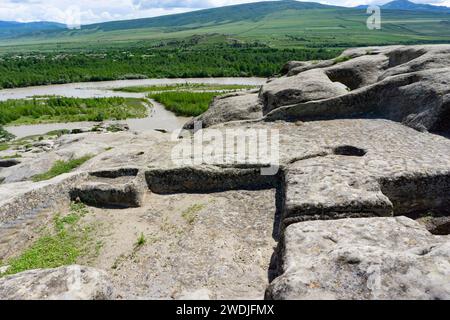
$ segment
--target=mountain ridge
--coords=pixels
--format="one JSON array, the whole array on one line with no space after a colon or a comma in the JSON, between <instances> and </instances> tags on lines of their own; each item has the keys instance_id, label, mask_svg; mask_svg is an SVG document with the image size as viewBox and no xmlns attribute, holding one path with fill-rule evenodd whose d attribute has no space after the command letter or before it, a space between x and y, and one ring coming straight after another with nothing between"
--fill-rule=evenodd
<instances>
[{"instance_id":1,"label":"mountain ridge","mask_svg":"<svg viewBox=\"0 0 450 320\"><path fill-rule=\"evenodd\" d=\"M68 30L60 24L30 30L32 24L18 25L19 27L0 28L0 38L5 44L42 43L88 43L95 47L102 46L98 43L105 43L109 46L124 43L144 41L152 41L156 45L165 40L170 41L184 39L193 36L212 34L220 34L227 38L240 39L246 42L261 41L270 45L285 46L288 41L307 46L330 46L388 44L400 41L407 43L415 43L429 41L447 43L450 39L449 30L442 30L450 21L447 11L421 11L387 10L383 16L383 29L380 33L370 32L366 27L367 14L358 8L339 7L310 2L289 1L269 1L227 6L156 17L130 20L123 20L83 25L80 30Z\"/></svg>"},{"instance_id":2,"label":"mountain ridge","mask_svg":"<svg viewBox=\"0 0 450 320\"><path fill-rule=\"evenodd\" d=\"M249 3L219 7L200 10L183 13L147 18L114 21L84 25L84 29L97 29L106 31L121 30L120 26L134 29L154 27L169 27L189 25L193 19L197 22L208 23L234 22L241 20L257 20L265 16L274 12L274 10L300 10L313 9L336 8L341 8L336 6L326 5L314 2L301 2L293 0L285 1L269 1Z\"/></svg>"},{"instance_id":3,"label":"mountain ridge","mask_svg":"<svg viewBox=\"0 0 450 320\"><path fill-rule=\"evenodd\" d=\"M380 6L381 9L392 10L420 11L425 12L450 13L450 7L427 4L416 3L408 0L395 0ZM364 9L370 7L367 5L361 5L356 7L357 8Z\"/></svg>"}]
</instances>

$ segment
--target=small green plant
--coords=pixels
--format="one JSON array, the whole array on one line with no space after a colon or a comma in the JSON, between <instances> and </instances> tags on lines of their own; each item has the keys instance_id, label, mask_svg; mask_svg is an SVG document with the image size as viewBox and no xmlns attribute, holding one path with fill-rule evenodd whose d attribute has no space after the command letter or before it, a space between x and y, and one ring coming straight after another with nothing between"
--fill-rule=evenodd
<instances>
[{"instance_id":1,"label":"small green plant","mask_svg":"<svg viewBox=\"0 0 450 320\"><path fill-rule=\"evenodd\" d=\"M196 221L198 214L205 206L206 205L200 204L195 204L193 205L184 211L183 210L182 216L188 224L192 225Z\"/></svg>"},{"instance_id":2,"label":"small green plant","mask_svg":"<svg viewBox=\"0 0 450 320\"><path fill-rule=\"evenodd\" d=\"M64 161L60 160L55 162L55 163L50 170L44 173L36 175L32 179L33 182L37 182L51 179L62 174L70 172L92 158L92 155L88 155L77 159L73 159L68 161Z\"/></svg>"},{"instance_id":3,"label":"small green plant","mask_svg":"<svg viewBox=\"0 0 450 320\"><path fill-rule=\"evenodd\" d=\"M334 59L334 64L336 64L350 60L351 60L351 57L344 55L342 55Z\"/></svg>"},{"instance_id":4,"label":"small green plant","mask_svg":"<svg viewBox=\"0 0 450 320\"><path fill-rule=\"evenodd\" d=\"M141 247L146 244L147 241L145 235L142 233L141 233L137 240L137 241L135 245L136 249L137 248Z\"/></svg>"}]
</instances>

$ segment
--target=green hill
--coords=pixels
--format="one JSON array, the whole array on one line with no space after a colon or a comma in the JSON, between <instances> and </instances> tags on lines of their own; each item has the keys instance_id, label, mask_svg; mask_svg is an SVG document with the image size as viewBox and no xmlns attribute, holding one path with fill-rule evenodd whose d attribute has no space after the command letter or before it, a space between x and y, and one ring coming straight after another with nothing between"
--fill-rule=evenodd
<instances>
[{"instance_id":1,"label":"green hill","mask_svg":"<svg viewBox=\"0 0 450 320\"><path fill-rule=\"evenodd\" d=\"M151 18L110 22L85 26L83 29L89 30L96 29L94 30L109 31L150 28L168 28L172 30L187 29L211 25L217 26L235 22L249 21L254 22L260 21L274 12L280 12L288 10L304 10L331 8L333 7L312 2L284 1L269 1L266 2L243 4L203 10L180 14Z\"/></svg>"},{"instance_id":2,"label":"green hill","mask_svg":"<svg viewBox=\"0 0 450 320\"><path fill-rule=\"evenodd\" d=\"M22 45L22 49L33 48L38 45L39 50L60 48L83 49L140 46L154 46L161 45L195 36L221 35L225 38L240 42L251 43L256 41L270 47L343 47L369 45L381 45L399 43L409 44L416 43L450 43L450 28L446 27L450 20L449 13L394 10L382 10L382 30L368 30L366 26L367 14L365 9L336 7L318 4L293 1L269 1L202 10L188 13L153 18L102 23L83 26L80 30L51 31L30 36L2 40L0 46L11 46Z\"/></svg>"},{"instance_id":3,"label":"green hill","mask_svg":"<svg viewBox=\"0 0 450 320\"><path fill-rule=\"evenodd\" d=\"M274 76L287 60L315 60L335 58L347 47L378 45L434 43L450 43L450 17L448 13L405 10L382 10L382 30L369 30L366 23L369 16L364 8L347 8L293 1L269 1L217 8L154 18L103 23L82 26L81 30L60 30L44 31L30 35L0 39L0 88L7 88L42 84L123 79L175 77Z\"/></svg>"}]
</instances>

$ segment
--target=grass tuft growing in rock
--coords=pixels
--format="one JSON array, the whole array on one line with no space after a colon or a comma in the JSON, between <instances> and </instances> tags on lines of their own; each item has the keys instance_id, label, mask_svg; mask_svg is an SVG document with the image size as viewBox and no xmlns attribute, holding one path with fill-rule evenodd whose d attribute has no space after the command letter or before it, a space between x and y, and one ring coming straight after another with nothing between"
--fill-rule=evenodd
<instances>
[{"instance_id":1,"label":"grass tuft growing in rock","mask_svg":"<svg viewBox=\"0 0 450 320\"><path fill-rule=\"evenodd\" d=\"M196 220L199 212L205 207L203 204L196 204L194 205L193 205L187 209L182 213L182 216L188 224L192 225Z\"/></svg>"},{"instance_id":2,"label":"grass tuft growing in rock","mask_svg":"<svg viewBox=\"0 0 450 320\"><path fill-rule=\"evenodd\" d=\"M18 256L5 263L10 266L2 276L10 275L29 270L38 269L54 268L66 265L75 264L79 258L97 254L98 252L97 244L92 241L92 236L94 228L81 225L80 221L89 211L83 204L73 203L70 208L70 213L64 217L59 214L57 214L53 221L53 228L44 230L42 236L35 241L32 245Z\"/></svg>"},{"instance_id":3,"label":"grass tuft growing in rock","mask_svg":"<svg viewBox=\"0 0 450 320\"><path fill-rule=\"evenodd\" d=\"M44 173L36 175L32 177L32 181L35 182L43 181L51 179L62 174L70 172L76 168L80 166L93 157L92 155L88 155L77 159L73 159L68 161L64 161L60 160L55 162L55 163L50 170Z\"/></svg>"},{"instance_id":4,"label":"grass tuft growing in rock","mask_svg":"<svg viewBox=\"0 0 450 320\"><path fill-rule=\"evenodd\" d=\"M350 60L351 60L351 57L344 55L342 56L340 56L334 59L334 64L336 64Z\"/></svg>"},{"instance_id":5,"label":"grass tuft growing in rock","mask_svg":"<svg viewBox=\"0 0 450 320\"><path fill-rule=\"evenodd\" d=\"M139 236L135 245L136 248L141 247L146 244L147 241L144 234L142 232L140 236Z\"/></svg>"}]
</instances>

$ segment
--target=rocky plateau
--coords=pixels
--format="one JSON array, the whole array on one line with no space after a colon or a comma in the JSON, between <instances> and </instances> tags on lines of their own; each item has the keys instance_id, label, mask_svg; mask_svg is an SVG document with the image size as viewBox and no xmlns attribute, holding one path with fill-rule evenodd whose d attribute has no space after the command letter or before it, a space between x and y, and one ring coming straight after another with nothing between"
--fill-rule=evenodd
<instances>
[{"instance_id":1,"label":"rocky plateau","mask_svg":"<svg viewBox=\"0 0 450 320\"><path fill-rule=\"evenodd\" d=\"M80 223L96 226L95 241L102 244L95 256L53 269L37 269L0 277L0 299L387 299L450 299L450 90L450 45L445 45L376 47L348 49L336 60L286 63L282 77L270 80L257 91L240 92L215 98L207 112L186 124L183 131L175 134L154 131L86 132L50 137L27 149L0 151L0 258L4 265L0 272L7 273L8 263L39 238L39 230L53 221L55 214L69 215L71 202L83 202L89 210ZM242 157L238 153L240 142L235 139L218 152L211 140L198 137L253 131L277 133L276 145L269 135L258 142L276 147L276 158L259 153ZM72 172L34 183L32 178L47 171L59 160L75 159L91 155L89 160ZM188 156L173 152L182 144L189 145L201 144ZM138 235L145 235L145 245L135 246ZM278 169L272 175L261 174L270 167ZM213 151L206 161L204 150Z\"/></svg>"}]
</instances>

